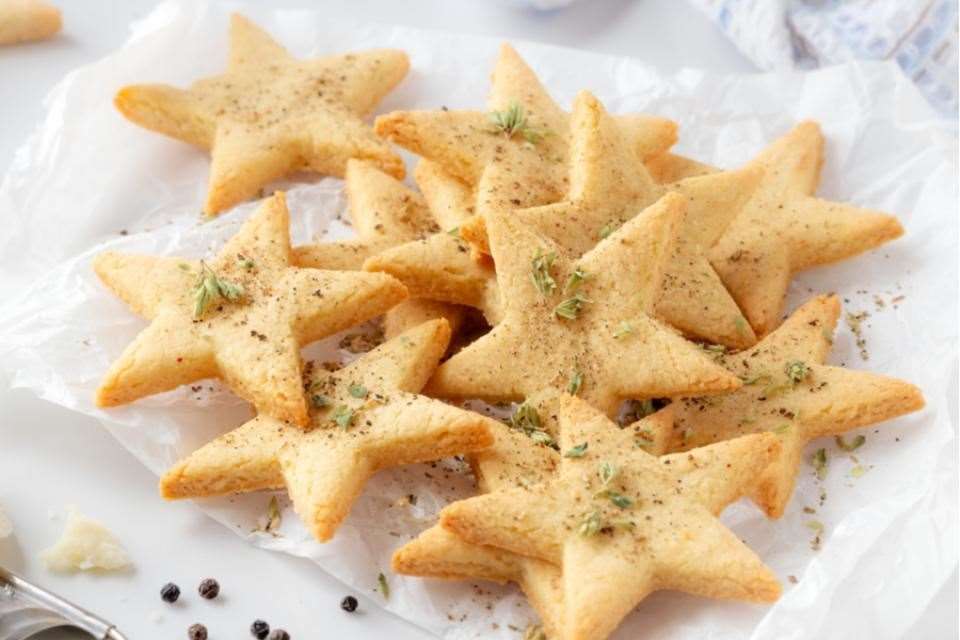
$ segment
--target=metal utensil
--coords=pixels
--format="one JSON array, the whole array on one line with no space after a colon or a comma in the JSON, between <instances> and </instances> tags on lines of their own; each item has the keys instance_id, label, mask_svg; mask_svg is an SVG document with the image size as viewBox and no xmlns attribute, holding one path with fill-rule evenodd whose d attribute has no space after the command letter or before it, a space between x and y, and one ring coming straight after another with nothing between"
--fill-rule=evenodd
<instances>
[{"instance_id":1,"label":"metal utensil","mask_svg":"<svg viewBox=\"0 0 960 640\"><path fill-rule=\"evenodd\" d=\"M0 637L4 640L25 640L35 634L47 629L66 626L74 627L87 632L98 640L127 640L114 625L71 603L29 582L0 566Z\"/></svg>"}]
</instances>

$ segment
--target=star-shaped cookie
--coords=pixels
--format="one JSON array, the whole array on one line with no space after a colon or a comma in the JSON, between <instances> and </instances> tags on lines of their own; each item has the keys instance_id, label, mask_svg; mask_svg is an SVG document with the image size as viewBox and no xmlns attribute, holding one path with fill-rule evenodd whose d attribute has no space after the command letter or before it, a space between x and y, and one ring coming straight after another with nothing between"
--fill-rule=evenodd
<instances>
[{"instance_id":1,"label":"star-shaped cookie","mask_svg":"<svg viewBox=\"0 0 960 640\"><path fill-rule=\"evenodd\" d=\"M838 435L850 430L890 419L923 408L924 401L920 390L912 384L876 374L823 364L829 353L840 306L837 296L822 296L813 299L794 312L783 324L751 349L731 355L717 354L718 361L740 377L744 384L738 391L728 395L677 400L673 435L668 441L668 450L675 451L701 446L746 434L770 431L780 435L785 452L750 495L772 518L781 516L792 494L805 445L814 438Z\"/></svg>"},{"instance_id":2,"label":"star-shaped cookie","mask_svg":"<svg viewBox=\"0 0 960 640\"><path fill-rule=\"evenodd\" d=\"M554 564L562 571L562 623L558 639L575 640L605 638L639 602L656 589L674 589L708 597L767 602L777 599L781 586L759 558L715 518L722 508L743 494L780 450L774 438L738 442L727 447L658 460L636 446L636 435L631 429L621 429L582 400L563 394L553 394L538 410L541 419L557 421L559 449L562 453L556 477L537 485L502 489L448 505L441 513L441 525L470 543L492 546Z\"/></svg>"},{"instance_id":3,"label":"star-shaped cookie","mask_svg":"<svg viewBox=\"0 0 960 640\"><path fill-rule=\"evenodd\" d=\"M668 192L677 192L687 199L687 210L682 217L675 247L667 265L655 308L660 317L686 334L710 342L742 349L755 343L755 335L706 257L705 250L713 245L750 197L763 172L758 166L734 172L721 172L663 185L656 184L642 163L636 162L631 151L625 144L612 118L597 99L586 91L576 97L571 123L571 143L570 190L564 201L533 208L517 210L512 214L542 232L575 255L581 255L616 228Z\"/></svg>"},{"instance_id":4,"label":"star-shaped cookie","mask_svg":"<svg viewBox=\"0 0 960 640\"><path fill-rule=\"evenodd\" d=\"M568 116L552 99L533 71L508 44L503 44L492 77L492 84L487 106L489 112L444 110L436 111L397 111L376 118L375 129L379 134L439 164L442 168L468 185L476 185L476 213L540 205L558 200L567 192ZM667 150L676 141L676 125L671 121L650 116L620 116L617 120L620 131L639 161Z\"/></svg>"},{"instance_id":5,"label":"star-shaped cookie","mask_svg":"<svg viewBox=\"0 0 960 640\"><path fill-rule=\"evenodd\" d=\"M490 419L417 394L447 348L450 332L446 320L438 319L420 325L387 342L335 373L312 369L303 380L312 402L310 429L302 431L263 414L197 450L166 473L160 483L161 494L167 499L190 498L286 487L296 511L317 541L329 541L361 492L367 479L380 469L480 450L491 444Z\"/></svg>"},{"instance_id":6,"label":"star-shaped cookie","mask_svg":"<svg viewBox=\"0 0 960 640\"><path fill-rule=\"evenodd\" d=\"M764 177L750 201L728 227L709 253L712 264L759 336L767 335L780 321L791 275L801 270L842 260L876 247L902 235L903 229L895 216L813 197L823 160L823 138L816 122L803 122L763 151L751 164L765 169Z\"/></svg>"},{"instance_id":7,"label":"star-shaped cookie","mask_svg":"<svg viewBox=\"0 0 960 640\"><path fill-rule=\"evenodd\" d=\"M133 85L120 89L114 103L126 118L144 127L209 150L212 157L208 194L203 209L206 214L216 214L250 197L273 180L302 170L343 177L348 158L368 159L392 175L403 177L404 169L401 158L361 120L406 74L409 64L406 54L397 50L371 50L309 60L297 60L260 28L236 13L231 19L229 60L226 74L197 81L188 90L165 85Z\"/></svg>"},{"instance_id":8,"label":"star-shaped cookie","mask_svg":"<svg viewBox=\"0 0 960 640\"><path fill-rule=\"evenodd\" d=\"M489 546L472 544L438 525L425 531L418 537L395 552L392 563L395 571L402 574L449 579L484 579L502 583L513 582L518 584L540 615L543 627L549 638L563 638L564 618L562 572L558 567L545 561ZM494 430L495 442L491 447L470 457L482 493L490 493L516 487L529 487L552 480L559 464L560 455L545 444L535 442L521 432L500 425ZM776 437L747 436L685 453L664 456L659 459L662 469L673 476L687 488L706 487L717 480L717 471L723 468L726 475L743 478L775 459L780 449ZM543 431L555 435L559 432L559 412L565 410L565 399L554 390L545 390L526 402L539 414ZM672 428L672 408L668 407L627 427L625 431L643 439L646 433ZM739 495L728 493L709 502L715 514ZM589 442L580 455L591 454Z\"/></svg>"},{"instance_id":9,"label":"star-shaped cookie","mask_svg":"<svg viewBox=\"0 0 960 640\"><path fill-rule=\"evenodd\" d=\"M151 321L108 370L95 398L99 406L115 406L204 378L220 377L238 394L253 403L260 413L300 425L308 423L307 403L302 389L300 347L381 314L406 297L406 290L397 280L382 274L298 268L291 266L289 219L284 194L279 192L265 202L210 262L189 259L106 253L96 256L93 266L102 281L137 313Z\"/></svg>"},{"instance_id":10,"label":"star-shaped cookie","mask_svg":"<svg viewBox=\"0 0 960 640\"><path fill-rule=\"evenodd\" d=\"M359 270L366 259L390 247L435 234L439 228L424 198L395 178L383 172L370 162L350 158L347 163L345 185L349 215L357 238L345 241L308 244L294 248L294 261L301 266L324 269ZM415 295L387 312L385 318L385 334L388 339L396 336L420 321L438 317L446 318L455 332L463 320L463 308L423 299Z\"/></svg>"},{"instance_id":11,"label":"star-shaped cookie","mask_svg":"<svg viewBox=\"0 0 960 640\"><path fill-rule=\"evenodd\" d=\"M493 211L489 215L489 238L495 263L504 318L488 333L443 363L429 383L426 392L442 397L479 398L497 401L522 399L547 386L565 387L572 376L579 374L582 397L612 416L624 399L690 395L683 389L701 389L707 393L724 393L738 388L740 381L710 360L702 351L648 315L661 282L664 265L671 251L686 200L677 194L669 194L632 219L576 261L570 259L560 247L507 214Z\"/></svg>"}]
</instances>

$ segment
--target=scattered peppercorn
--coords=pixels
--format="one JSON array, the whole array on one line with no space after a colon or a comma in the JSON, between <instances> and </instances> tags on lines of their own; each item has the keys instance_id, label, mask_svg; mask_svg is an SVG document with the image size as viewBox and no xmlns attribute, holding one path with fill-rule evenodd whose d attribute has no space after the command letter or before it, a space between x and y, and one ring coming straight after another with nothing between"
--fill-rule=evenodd
<instances>
[{"instance_id":1,"label":"scattered peppercorn","mask_svg":"<svg viewBox=\"0 0 960 640\"><path fill-rule=\"evenodd\" d=\"M188 636L189 640L207 640L208 636L208 632L206 627L201 624L192 624L188 629Z\"/></svg>"},{"instance_id":2,"label":"scattered peppercorn","mask_svg":"<svg viewBox=\"0 0 960 640\"><path fill-rule=\"evenodd\" d=\"M281 629L276 629L269 635L269 640L290 640L290 636L285 630Z\"/></svg>"},{"instance_id":3,"label":"scattered peppercorn","mask_svg":"<svg viewBox=\"0 0 960 640\"><path fill-rule=\"evenodd\" d=\"M175 583L167 583L162 588L160 593L162 600L169 603L173 603L177 601L180 595L180 589Z\"/></svg>"},{"instance_id":4,"label":"scattered peppercorn","mask_svg":"<svg viewBox=\"0 0 960 640\"><path fill-rule=\"evenodd\" d=\"M264 640L268 635L270 631L269 625L266 621L257 619L251 625L250 630L251 634L259 640Z\"/></svg>"},{"instance_id":5,"label":"scattered peppercorn","mask_svg":"<svg viewBox=\"0 0 960 640\"><path fill-rule=\"evenodd\" d=\"M220 587L216 580L208 578L203 580L200 584L198 590L200 596L205 599L214 599L219 595Z\"/></svg>"},{"instance_id":6,"label":"scattered peppercorn","mask_svg":"<svg viewBox=\"0 0 960 640\"><path fill-rule=\"evenodd\" d=\"M358 603L357 599L352 596L346 596L341 602L340 607L345 611L349 612L353 612L357 609Z\"/></svg>"}]
</instances>

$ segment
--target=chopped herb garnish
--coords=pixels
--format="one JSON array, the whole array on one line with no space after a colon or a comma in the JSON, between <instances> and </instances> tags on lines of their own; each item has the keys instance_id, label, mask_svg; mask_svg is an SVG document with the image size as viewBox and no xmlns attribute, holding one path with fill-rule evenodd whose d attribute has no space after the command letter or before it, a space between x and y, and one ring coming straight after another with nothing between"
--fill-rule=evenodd
<instances>
[{"instance_id":1,"label":"chopped herb garnish","mask_svg":"<svg viewBox=\"0 0 960 640\"><path fill-rule=\"evenodd\" d=\"M607 496L613 504L622 509L626 509L632 506L632 500L624 495L614 491L606 492Z\"/></svg>"},{"instance_id":2,"label":"chopped herb garnish","mask_svg":"<svg viewBox=\"0 0 960 640\"><path fill-rule=\"evenodd\" d=\"M181 270L185 271L189 271L191 268L189 264L180 262L177 267Z\"/></svg>"},{"instance_id":3,"label":"chopped herb garnish","mask_svg":"<svg viewBox=\"0 0 960 640\"><path fill-rule=\"evenodd\" d=\"M847 442L842 436L838 435L835 437L835 441L838 447L848 452L852 452L862 446L865 442L866 438L862 434L856 436L851 442Z\"/></svg>"},{"instance_id":4,"label":"chopped herb garnish","mask_svg":"<svg viewBox=\"0 0 960 640\"><path fill-rule=\"evenodd\" d=\"M757 374L750 376L739 376L744 385L749 386L759 384L768 384L772 382L772 377L768 374Z\"/></svg>"},{"instance_id":5,"label":"chopped herb garnish","mask_svg":"<svg viewBox=\"0 0 960 640\"><path fill-rule=\"evenodd\" d=\"M556 283L550 273L550 270L557 256L555 252L544 253L539 249L531 262L532 270L532 279L534 284L541 295L546 296L551 295L556 288Z\"/></svg>"},{"instance_id":6,"label":"chopped herb garnish","mask_svg":"<svg viewBox=\"0 0 960 640\"><path fill-rule=\"evenodd\" d=\"M772 429L772 432L778 435L782 435L789 431L791 424L784 424Z\"/></svg>"},{"instance_id":7,"label":"chopped herb garnish","mask_svg":"<svg viewBox=\"0 0 960 640\"><path fill-rule=\"evenodd\" d=\"M791 384L795 385L807 378L810 374L810 369L803 361L791 361L786 364L784 370L787 377Z\"/></svg>"},{"instance_id":8,"label":"chopped herb garnish","mask_svg":"<svg viewBox=\"0 0 960 640\"><path fill-rule=\"evenodd\" d=\"M583 373L579 369L575 369L567 386L567 392L571 395L577 395L582 387L583 381Z\"/></svg>"},{"instance_id":9,"label":"chopped herb garnish","mask_svg":"<svg viewBox=\"0 0 960 640\"><path fill-rule=\"evenodd\" d=\"M585 516L578 527L578 534L584 537L591 537L599 533L602 528L602 524L599 511L594 511Z\"/></svg>"},{"instance_id":10,"label":"chopped herb garnish","mask_svg":"<svg viewBox=\"0 0 960 640\"><path fill-rule=\"evenodd\" d=\"M368 395L368 391L365 386L355 383L349 385L348 390L349 394L355 398L364 398Z\"/></svg>"},{"instance_id":11,"label":"chopped herb garnish","mask_svg":"<svg viewBox=\"0 0 960 640\"><path fill-rule=\"evenodd\" d=\"M540 430L533 430L528 435L533 441L539 444L556 448L557 446L555 441L551 435L544 431Z\"/></svg>"},{"instance_id":12,"label":"chopped herb garnish","mask_svg":"<svg viewBox=\"0 0 960 640\"><path fill-rule=\"evenodd\" d=\"M827 453L825 448L820 448L815 453L812 458L811 462L815 470L817 478L821 480L825 479L828 471L828 460Z\"/></svg>"},{"instance_id":13,"label":"chopped herb garnish","mask_svg":"<svg viewBox=\"0 0 960 640\"><path fill-rule=\"evenodd\" d=\"M570 298L564 300L554 308L554 313L559 317L569 320L573 320L577 318L584 304L589 301L581 293L577 292Z\"/></svg>"},{"instance_id":14,"label":"chopped herb garnish","mask_svg":"<svg viewBox=\"0 0 960 640\"><path fill-rule=\"evenodd\" d=\"M249 271L255 267L254 261L240 254L237 257L238 264L244 269Z\"/></svg>"},{"instance_id":15,"label":"chopped herb garnish","mask_svg":"<svg viewBox=\"0 0 960 640\"><path fill-rule=\"evenodd\" d=\"M525 631L522 640L547 640L547 637L544 631L540 625L529 625Z\"/></svg>"},{"instance_id":16,"label":"chopped herb garnish","mask_svg":"<svg viewBox=\"0 0 960 640\"><path fill-rule=\"evenodd\" d=\"M193 290L194 300L194 309L193 314L195 319L201 318L209 306L221 300L236 301L244 295L244 290L240 285L218 277L205 263L201 261L201 272Z\"/></svg>"},{"instance_id":17,"label":"chopped herb garnish","mask_svg":"<svg viewBox=\"0 0 960 640\"><path fill-rule=\"evenodd\" d=\"M584 456L588 448L588 442L583 443L575 446L565 452L564 455L565 458L579 458Z\"/></svg>"},{"instance_id":18,"label":"chopped herb garnish","mask_svg":"<svg viewBox=\"0 0 960 640\"><path fill-rule=\"evenodd\" d=\"M264 529L267 532L271 532L280 527L282 517L277 496L272 496L268 505L268 519Z\"/></svg>"},{"instance_id":19,"label":"chopped herb garnish","mask_svg":"<svg viewBox=\"0 0 960 640\"><path fill-rule=\"evenodd\" d=\"M599 236L601 239L605 239L615 232L622 224L618 221L611 221L606 224L601 228L599 232Z\"/></svg>"},{"instance_id":20,"label":"chopped herb garnish","mask_svg":"<svg viewBox=\"0 0 960 640\"><path fill-rule=\"evenodd\" d=\"M851 477L855 478L859 478L867 472L867 468L860 464L858 464L851 469L850 473Z\"/></svg>"},{"instance_id":21,"label":"chopped herb garnish","mask_svg":"<svg viewBox=\"0 0 960 640\"><path fill-rule=\"evenodd\" d=\"M538 412L533 406L524 402L517 407L510 419L510 426L524 431L541 430L541 424Z\"/></svg>"},{"instance_id":22,"label":"chopped herb garnish","mask_svg":"<svg viewBox=\"0 0 960 640\"><path fill-rule=\"evenodd\" d=\"M618 326L616 330L614 331L613 336L615 339L619 339L633 333L633 329L632 324L626 321L622 321Z\"/></svg>"},{"instance_id":23,"label":"chopped herb garnish","mask_svg":"<svg viewBox=\"0 0 960 640\"><path fill-rule=\"evenodd\" d=\"M494 127L494 132L504 134L510 139L516 134L520 134L527 142L534 144L543 137L529 125L523 107L516 101L512 101L504 111L492 111L488 116Z\"/></svg>"},{"instance_id":24,"label":"chopped herb garnish","mask_svg":"<svg viewBox=\"0 0 960 640\"><path fill-rule=\"evenodd\" d=\"M332 415L332 421L343 430L346 430L350 427L354 417L354 411L346 405L337 406Z\"/></svg>"},{"instance_id":25,"label":"chopped herb garnish","mask_svg":"<svg viewBox=\"0 0 960 640\"><path fill-rule=\"evenodd\" d=\"M460 231L459 226L455 227L454 227L447 231L447 234L457 239L460 239Z\"/></svg>"},{"instance_id":26,"label":"chopped herb garnish","mask_svg":"<svg viewBox=\"0 0 960 640\"><path fill-rule=\"evenodd\" d=\"M579 267L577 267L568 278L565 284L564 291L567 292L575 292L583 282L589 275Z\"/></svg>"},{"instance_id":27,"label":"chopped herb garnish","mask_svg":"<svg viewBox=\"0 0 960 640\"><path fill-rule=\"evenodd\" d=\"M598 469L598 475L603 486L606 487L615 477L618 470L612 463L604 461L606 462L601 463Z\"/></svg>"},{"instance_id":28,"label":"chopped herb garnish","mask_svg":"<svg viewBox=\"0 0 960 640\"><path fill-rule=\"evenodd\" d=\"M736 316L734 320L735 327L738 333L743 334L747 333L747 324L743 316Z\"/></svg>"},{"instance_id":29,"label":"chopped herb garnish","mask_svg":"<svg viewBox=\"0 0 960 640\"><path fill-rule=\"evenodd\" d=\"M329 405L329 400L326 396L319 394L313 394L311 397L311 402L314 408L323 408Z\"/></svg>"},{"instance_id":30,"label":"chopped herb garnish","mask_svg":"<svg viewBox=\"0 0 960 640\"><path fill-rule=\"evenodd\" d=\"M378 580L379 590L385 600L388 600L390 596L390 589L385 575L381 572L378 576Z\"/></svg>"}]
</instances>

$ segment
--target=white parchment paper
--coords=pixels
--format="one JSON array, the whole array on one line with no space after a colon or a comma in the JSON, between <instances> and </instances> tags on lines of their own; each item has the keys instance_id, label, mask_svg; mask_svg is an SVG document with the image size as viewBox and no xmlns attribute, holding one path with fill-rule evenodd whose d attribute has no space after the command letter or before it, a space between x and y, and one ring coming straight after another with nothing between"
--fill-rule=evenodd
<instances>
[{"instance_id":1,"label":"white parchment paper","mask_svg":"<svg viewBox=\"0 0 960 640\"><path fill-rule=\"evenodd\" d=\"M831 362L907 378L922 387L929 405L924 411L871 430L854 461L830 441L819 442L830 454L829 475L820 484L806 465L786 517L770 523L746 502L729 508L722 518L766 560L784 582L784 597L771 607L708 601L673 593L654 594L623 625L617 638L894 638L910 626L957 564L957 176L955 132L938 118L894 64L853 64L812 72L719 77L690 69L666 78L639 61L515 42L560 102L568 105L579 88L591 88L613 112L648 111L681 122L680 151L722 166L738 165L804 117L821 121L828 143L821 195L898 213L907 230L906 237L869 255L799 276L791 289L791 309L815 292L838 291L850 313L870 312L863 328L870 360L863 361L848 326L840 325ZM19 152L0 190L0 278L21 291L0 307L0 366L13 386L27 388L50 401L98 418L125 447L158 475L178 458L250 417L249 408L213 382L179 390L108 411L95 409L92 394L104 371L144 324L98 283L90 267L91 257L104 249L201 257L222 245L254 208L247 204L209 223L198 220L209 165L205 154L126 123L110 105L115 89L130 82L169 82L181 85L224 68L228 6L185 1L164 3L134 28L130 41L117 53L68 75L49 96L46 121ZM428 581L391 575L388 570L391 551L430 524L444 502L470 492L470 481L453 462L391 470L375 477L332 543L313 542L287 506L278 535L252 532L266 518L268 493L202 501L200 508L257 546L308 558L349 585L369 594L380 571L387 571L392 591L386 608L443 638L512 638L534 618L514 589ZM401 47L412 55L412 73L379 109L452 107L482 108L498 43L494 40L380 25L332 23L319 11L274 11L262 7L240 7L299 56L371 47ZM340 180L287 184L295 241L350 235L334 217L344 209ZM338 355L336 336L307 350L328 359ZM811 518L826 526L820 550L811 549ZM415 506L399 504L411 492L420 498Z\"/></svg>"}]
</instances>

